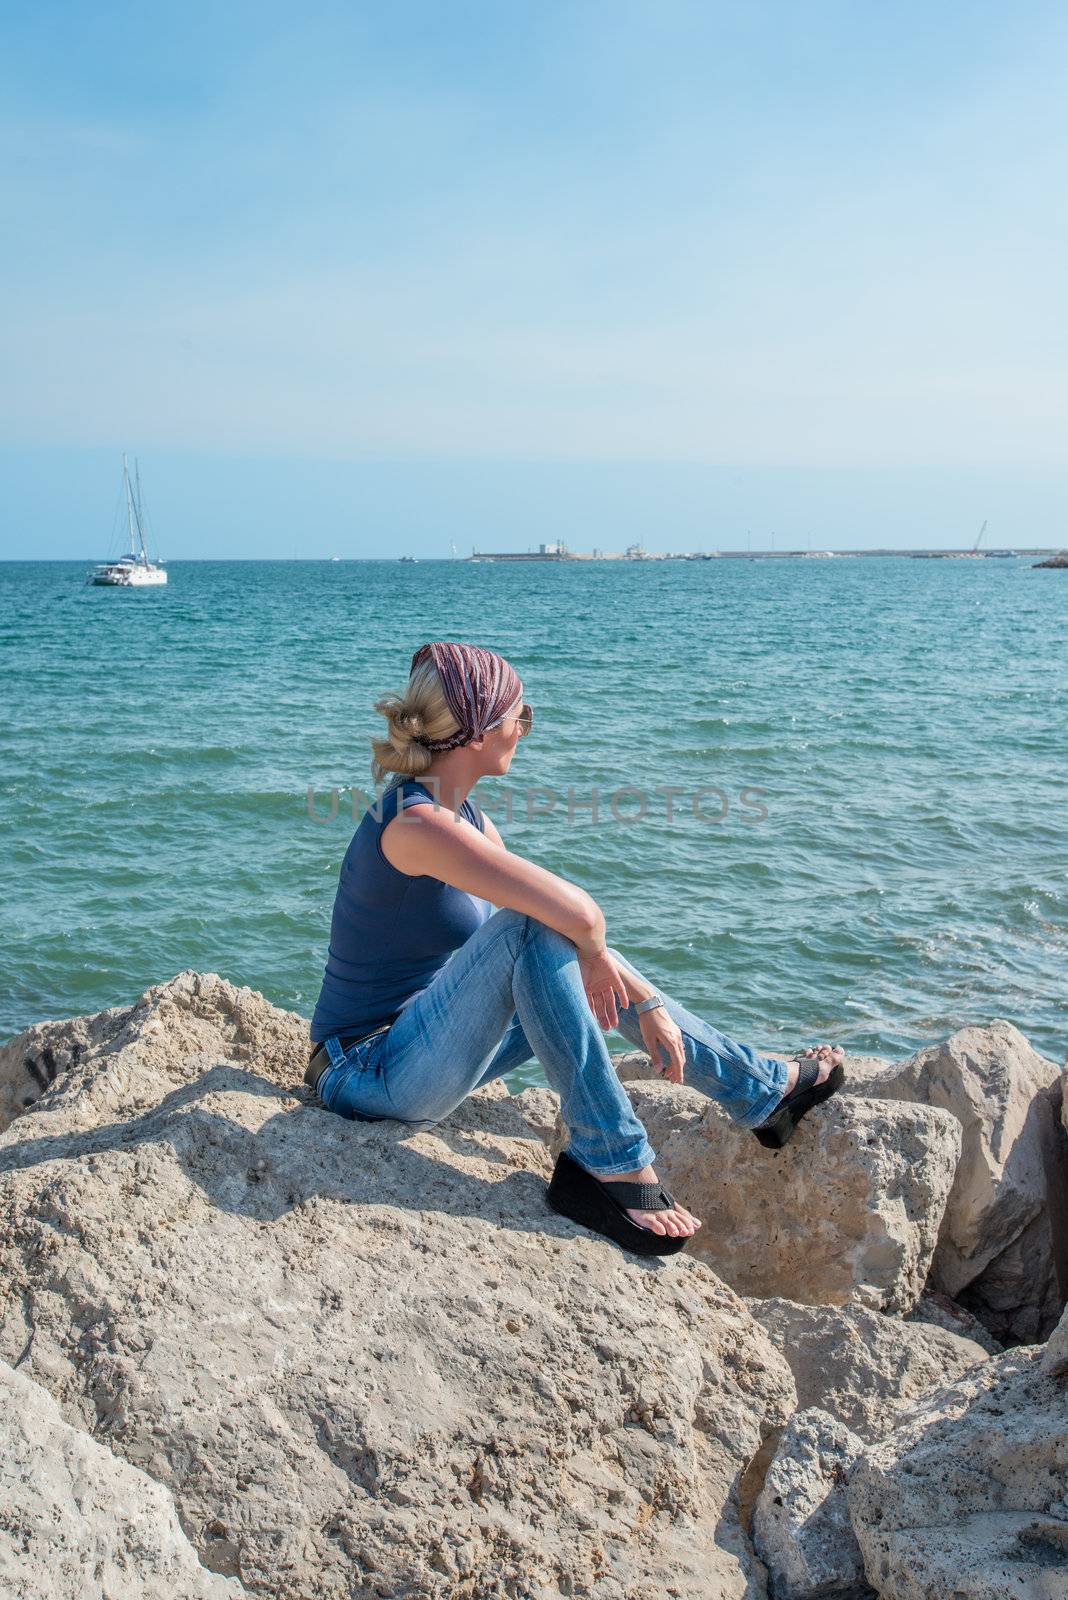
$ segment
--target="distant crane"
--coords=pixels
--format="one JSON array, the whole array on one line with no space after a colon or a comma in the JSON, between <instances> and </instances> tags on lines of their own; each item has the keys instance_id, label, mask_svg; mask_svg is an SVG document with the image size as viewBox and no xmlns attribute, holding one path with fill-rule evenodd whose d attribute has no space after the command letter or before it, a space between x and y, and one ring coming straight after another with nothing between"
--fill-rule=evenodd
<instances>
[{"instance_id":1,"label":"distant crane","mask_svg":"<svg viewBox=\"0 0 1068 1600\"><path fill-rule=\"evenodd\" d=\"M975 555L979 553L979 545L986 531L988 524L987 520L984 520L977 537L971 553Z\"/></svg>"}]
</instances>

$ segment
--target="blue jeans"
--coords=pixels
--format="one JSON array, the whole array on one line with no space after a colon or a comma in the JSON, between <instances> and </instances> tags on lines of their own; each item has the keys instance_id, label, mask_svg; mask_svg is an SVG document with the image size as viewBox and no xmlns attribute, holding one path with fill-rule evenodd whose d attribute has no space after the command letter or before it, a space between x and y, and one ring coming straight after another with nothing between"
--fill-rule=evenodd
<instances>
[{"instance_id":1,"label":"blue jeans","mask_svg":"<svg viewBox=\"0 0 1068 1600\"><path fill-rule=\"evenodd\" d=\"M602 1176L636 1170L653 1161L655 1153L612 1064L602 1028L592 1013L583 985L575 943L536 919L511 909L497 910L441 967L428 986L408 1000L389 1029L343 1051L336 1036L323 1041L332 1063L319 1080L318 1095L327 1108L349 1118L391 1118L428 1128L449 1114L472 1090L536 1057L560 1100L561 1114L570 1136L569 1153L583 1167ZM783 1099L788 1071L785 1061L761 1056L750 1047L735 1042L665 995L665 1007L682 1032L686 1063L685 1081L721 1104L735 1122L748 1129L763 1121ZM618 1031L632 1043L644 1046L634 1005L618 1009ZM618 964L640 977L616 950L609 951Z\"/></svg>"}]
</instances>

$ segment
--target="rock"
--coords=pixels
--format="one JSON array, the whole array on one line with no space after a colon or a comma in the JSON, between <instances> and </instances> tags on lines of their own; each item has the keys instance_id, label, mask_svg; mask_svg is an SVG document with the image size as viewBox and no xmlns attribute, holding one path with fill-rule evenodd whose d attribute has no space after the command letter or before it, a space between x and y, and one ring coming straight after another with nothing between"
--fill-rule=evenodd
<instances>
[{"instance_id":1,"label":"rock","mask_svg":"<svg viewBox=\"0 0 1068 1600\"><path fill-rule=\"evenodd\" d=\"M827 1412L814 1408L797 1411L787 1425L755 1506L752 1528L755 1550L769 1570L769 1591L778 1600L878 1600L865 1580L862 1556L849 1518L845 1488L851 1466L864 1443Z\"/></svg>"},{"instance_id":2,"label":"rock","mask_svg":"<svg viewBox=\"0 0 1068 1600\"><path fill-rule=\"evenodd\" d=\"M1057 1347L1013 1350L976 1366L954 1383L910 1407L888 1438L864 1448L852 1467L846 1490L851 1520L864 1557L866 1576L883 1600L1062 1600L1068 1592L1068 1393L1065 1376L1056 1374Z\"/></svg>"},{"instance_id":3,"label":"rock","mask_svg":"<svg viewBox=\"0 0 1068 1600\"><path fill-rule=\"evenodd\" d=\"M551 1142L559 1114L559 1098L553 1091L545 1087L536 1086L521 1090L514 1098L513 1104L521 1114L527 1127L548 1146Z\"/></svg>"},{"instance_id":4,"label":"rock","mask_svg":"<svg viewBox=\"0 0 1068 1600\"><path fill-rule=\"evenodd\" d=\"M960 1164L945 1212L932 1267L931 1287L961 1301L1002 1341L1032 1341L1045 1337L1056 1323L1068 1293L1068 1212L1065 1208L1068 1142L1060 1128L1063 1070L1036 1052L1012 1024L998 1019L985 1026L971 1026L897 1064L870 1059L847 1063L851 1092L940 1107L951 1112L962 1125L963 1139Z\"/></svg>"},{"instance_id":5,"label":"rock","mask_svg":"<svg viewBox=\"0 0 1068 1600\"><path fill-rule=\"evenodd\" d=\"M1045 1374L1059 1378L1068 1375L1068 1311L1066 1311L1040 1355L1041 1369Z\"/></svg>"},{"instance_id":6,"label":"rock","mask_svg":"<svg viewBox=\"0 0 1068 1600\"><path fill-rule=\"evenodd\" d=\"M979 1344L937 1327L904 1321L856 1306L840 1308L797 1304L779 1298L747 1301L748 1307L791 1367L801 1408L821 1408L867 1443L883 1438L896 1424L900 1413L923 1394L960 1376L988 1356Z\"/></svg>"},{"instance_id":7,"label":"rock","mask_svg":"<svg viewBox=\"0 0 1068 1600\"><path fill-rule=\"evenodd\" d=\"M105 1600L143 1600L147 1594L166 1595L169 1600L238 1600L240 1586L203 1569L180 1524L170 1492L65 1421L52 1395L6 1364L0 1363L2 1414L0 1429L0 1592L11 1600Z\"/></svg>"},{"instance_id":8,"label":"rock","mask_svg":"<svg viewBox=\"0 0 1068 1600\"><path fill-rule=\"evenodd\" d=\"M183 974L128 1011L67 1025L88 1044L77 1062L0 1136L0 1220L6 1260L0 1291L0 1357L20 1362L99 1443L173 1492L183 1527L205 1566L272 1600L386 1596L402 1600L548 1600L559 1593L757 1600L763 1579L742 1520L748 1467L797 1404L791 1372L739 1298L699 1260L640 1261L554 1215L544 1201L551 1158L501 1084L488 1085L432 1131L340 1119L291 1088L306 1054L300 1021L212 975Z\"/></svg>"},{"instance_id":9,"label":"rock","mask_svg":"<svg viewBox=\"0 0 1068 1600\"><path fill-rule=\"evenodd\" d=\"M1037 569L1050 568L1048 569L1068 568L1068 551L1062 551L1038 563L1032 563L1032 568Z\"/></svg>"},{"instance_id":10,"label":"rock","mask_svg":"<svg viewBox=\"0 0 1068 1600\"><path fill-rule=\"evenodd\" d=\"M129 1112L156 1102L159 1076L173 1075L175 1085L186 1083L196 1070L218 1059L243 1063L269 1074L273 1083L301 1084L309 1053L308 1026L305 1019L267 1004L256 990L234 986L216 974L187 971L146 991L135 1004L67 1020L37 1023L0 1048L0 1131L32 1106L53 1113L61 1107L81 1125L95 1125L111 1111Z\"/></svg>"},{"instance_id":11,"label":"rock","mask_svg":"<svg viewBox=\"0 0 1068 1600\"><path fill-rule=\"evenodd\" d=\"M93 1024L93 1044L104 1045L128 1014L130 1008L117 1008L92 1018L80 1017L67 1022L43 1022L35 1024L10 1042L0 1045L0 1131L6 1129L14 1119L35 1103L56 1081L75 1067L90 1042L88 1025Z\"/></svg>"},{"instance_id":12,"label":"rock","mask_svg":"<svg viewBox=\"0 0 1068 1600\"><path fill-rule=\"evenodd\" d=\"M979 1346L989 1355L1001 1353L1003 1347L974 1315L962 1307L950 1297L933 1290L925 1290L914 1309L906 1315L905 1321L909 1323L923 1323L943 1329Z\"/></svg>"},{"instance_id":13,"label":"rock","mask_svg":"<svg viewBox=\"0 0 1068 1600\"><path fill-rule=\"evenodd\" d=\"M686 1252L702 1258L741 1295L839 1305L851 1302L901 1313L911 1310L923 1289L960 1149L960 1127L949 1113L906 1104L838 1097L809 1113L783 1151L766 1150L706 1097L690 1087L628 1079L627 1090L657 1152L657 1171L673 1193L702 1219L703 1225ZM558 1124L553 1149L564 1143L564 1129Z\"/></svg>"}]
</instances>

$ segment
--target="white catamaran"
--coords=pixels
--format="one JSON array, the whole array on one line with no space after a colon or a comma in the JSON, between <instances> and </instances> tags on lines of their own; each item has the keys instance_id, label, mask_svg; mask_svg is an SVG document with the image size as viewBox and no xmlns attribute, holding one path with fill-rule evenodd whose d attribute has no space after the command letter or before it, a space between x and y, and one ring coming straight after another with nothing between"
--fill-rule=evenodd
<instances>
[{"instance_id":1,"label":"white catamaran","mask_svg":"<svg viewBox=\"0 0 1068 1600\"><path fill-rule=\"evenodd\" d=\"M99 564L87 575L86 584L129 587L166 584L167 570L160 564L149 561L144 540L144 522L141 503L139 472L136 461L134 481L131 485L125 452L123 458L123 479L126 502L130 551L116 560Z\"/></svg>"}]
</instances>

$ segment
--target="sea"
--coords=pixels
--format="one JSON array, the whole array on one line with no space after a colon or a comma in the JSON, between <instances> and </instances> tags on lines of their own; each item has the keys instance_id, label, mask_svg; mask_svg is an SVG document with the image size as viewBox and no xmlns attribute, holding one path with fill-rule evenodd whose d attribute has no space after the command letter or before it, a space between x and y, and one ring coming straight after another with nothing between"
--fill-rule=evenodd
<instances>
[{"instance_id":1,"label":"sea","mask_svg":"<svg viewBox=\"0 0 1068 1600\"><path fill-rule=\"evenodd\" d=\"M901 1057L966 1025L1005 1017L1057 1062L1068 1048L1068 572L1034 570L1029 560L841 558L472 563L464 560L170 561L167 587L126 591L85 586L86 562L0 563L0 799L4 878L0 973L0 1040L35 1022L131 1003L149 986L188 968L216 972L310 1018L319 991L339 864L359 818L371 803L370 739L384 727L373 701L405 685L412 650L430 638L490 646L516 665L535 719L506 776L482 780L475 793L514 851L589 890L604 910L610 943L655 984L723 1031L770 1052L827 1039L851 1050ZM533 1062L512 1085L545 1081Z\"/></svg>"}]
</instances>

